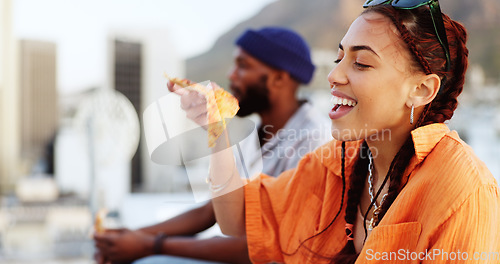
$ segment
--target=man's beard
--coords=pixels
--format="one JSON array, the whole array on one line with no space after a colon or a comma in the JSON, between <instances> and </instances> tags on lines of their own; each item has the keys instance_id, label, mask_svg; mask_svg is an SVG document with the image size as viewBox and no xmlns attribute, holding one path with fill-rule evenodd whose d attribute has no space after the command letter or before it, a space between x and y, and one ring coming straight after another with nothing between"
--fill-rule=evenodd
<instances>
[{"instance_id":1,"label":"man's beard","mask_svg":"<svg viewBox=\"0 0 500 264\"><path fill-rule=\"evenodd\" d=\"M239 101L239 106L240 108L236 115L240 117L244 117L254 113L262 112L270 109L269 92L268 88L266 84L268 76L264 75L265 76L261 76L260 80L256 83L246 86L245 94L242 95Z\"/></svg>"}]
</instances>

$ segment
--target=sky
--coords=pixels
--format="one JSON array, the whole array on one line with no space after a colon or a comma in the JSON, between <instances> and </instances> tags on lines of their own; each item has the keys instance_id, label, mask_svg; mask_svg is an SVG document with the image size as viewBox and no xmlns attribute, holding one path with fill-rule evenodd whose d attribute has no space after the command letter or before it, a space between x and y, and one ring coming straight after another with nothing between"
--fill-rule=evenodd
<instances>
[{"instance_id":1,"label":"sky","mask_svg":"<svg viewBox=\"0 0 500 264\"><path fill-rule=\"evenodd\" d=\"M136 27L166 28L171 36L175 50L182 59L202 53L211 47L217 38L237 24L254 15L266 5L276 0L259 0L245 1L223 0L47 0L12 0L13 6L13 28L14 36L18 38L43 40L55 42L58 50L58 88L60 92L67 93L87 87L101 85L106 65L99 65L102 60L102 56L107 56L102 48L104 40L110 29L117 28ZM190 39L194 41L185 41Z\"/></svg>"}]
</instances>

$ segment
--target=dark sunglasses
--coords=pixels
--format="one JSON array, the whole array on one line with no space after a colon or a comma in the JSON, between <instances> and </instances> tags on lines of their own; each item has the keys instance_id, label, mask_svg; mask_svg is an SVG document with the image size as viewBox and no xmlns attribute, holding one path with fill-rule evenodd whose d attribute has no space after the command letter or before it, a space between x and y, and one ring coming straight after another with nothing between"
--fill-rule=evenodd
<instances>
[{"instance_id":1,"label":"dark sunglasses","mask_svg":"<svg viewBox=\"0 0 500 264\"><path fill-rule=\"evenodd\" d=\"M394 8L399 9L414 9L425 5L429 5L430 9L431 16L436 34L437 39L445 52L446 60L446 68L448 72L450 69L450 60L449 47L445 28L443 20L441 11L438 0L367 0L363 6L364 8L385 4L391 4Z\"/></svg>"}]
</instances>

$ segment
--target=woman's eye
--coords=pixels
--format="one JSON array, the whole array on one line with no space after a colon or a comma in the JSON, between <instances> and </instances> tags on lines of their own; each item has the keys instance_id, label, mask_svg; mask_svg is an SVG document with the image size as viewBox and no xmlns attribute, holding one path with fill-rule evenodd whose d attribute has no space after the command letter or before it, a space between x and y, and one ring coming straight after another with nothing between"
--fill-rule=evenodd
<instances>
[{"instance_id":1,"label":"woman's eye","mask_svg":"<svg viewBox=\"0 0 500 264\"><path fill-rule=\"evenodd\" d=\"M357 62L353 63L355 64L355 66L361 69L367 69L371 67L370 65L362 64Z\"/></svg>"}]
</instances>

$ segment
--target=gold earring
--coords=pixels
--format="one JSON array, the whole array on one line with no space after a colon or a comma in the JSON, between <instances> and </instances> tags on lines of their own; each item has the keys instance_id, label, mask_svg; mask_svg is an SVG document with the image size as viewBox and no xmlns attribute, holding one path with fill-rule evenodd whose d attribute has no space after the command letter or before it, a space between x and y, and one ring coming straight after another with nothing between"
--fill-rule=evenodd
<instances>
[{"instance_id":1,"label":"gold earring","mask_svg":"<svg viewBox=\"0 0 500 264\"><path fill-rule=\"evenodd\" d=\"M413 124L414 122L414 106L413 103L411 107L410 120L410 124Z\"/></svg>"}]
</instances>

